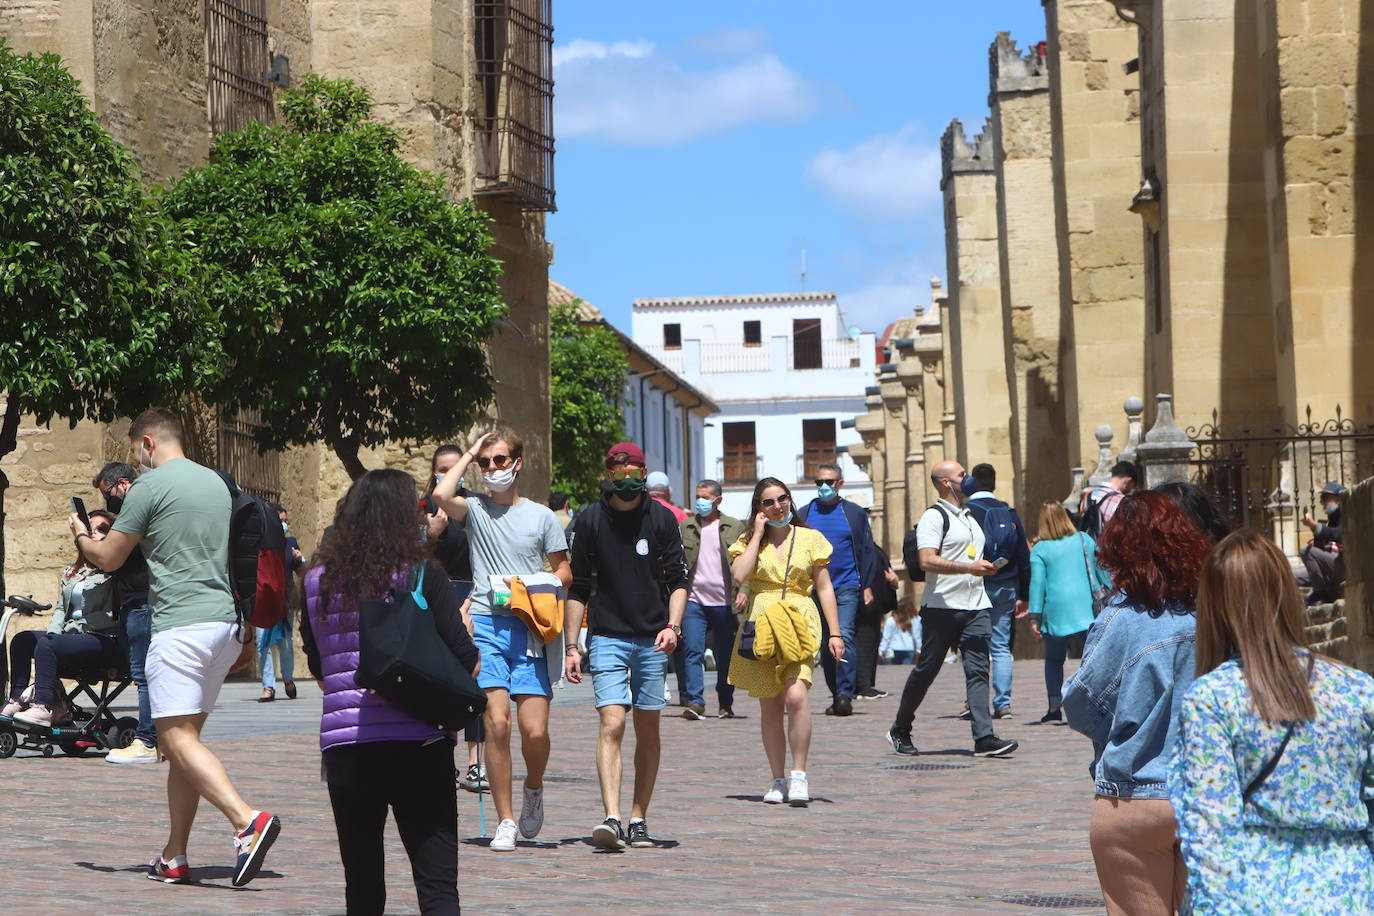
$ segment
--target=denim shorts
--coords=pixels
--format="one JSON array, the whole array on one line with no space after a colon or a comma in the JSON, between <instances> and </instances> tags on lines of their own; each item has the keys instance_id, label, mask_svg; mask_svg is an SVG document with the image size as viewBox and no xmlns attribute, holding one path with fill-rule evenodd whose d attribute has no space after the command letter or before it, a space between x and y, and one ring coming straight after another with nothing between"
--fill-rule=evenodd
<instances>
[{"instance_id":1,"label":"denim shorts","mask_svg":"<svg viewBox=\"0 0 1374 916\"><path fill-rule=\"evenodd\" d=\"M654 637L620 637L596 635L590 639L589 664L597 708L614 705L628 706L647 711L658 711L666 707L665 680L668 668L669 655L655 650Z\"/></svg>"},{"instance_id":2,"label":"denim shorts","mask_svg":"<svg viewBox=\"0 0 1374 916\"><path fill-rule=\"evenodd\" d=\"M550 697L552 693L546 658L525 655L530 634L523 622L511 615L473 615L472 638L480 653L482 668L477 679L479 687L506 689L512 696L531 695Z\"/></svg>"}]
</instances>

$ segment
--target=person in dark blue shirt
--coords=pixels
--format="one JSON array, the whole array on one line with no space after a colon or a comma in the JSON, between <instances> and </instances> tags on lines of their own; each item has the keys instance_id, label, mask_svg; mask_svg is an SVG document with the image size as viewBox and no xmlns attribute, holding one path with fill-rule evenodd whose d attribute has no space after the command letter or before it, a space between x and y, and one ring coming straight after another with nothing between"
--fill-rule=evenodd
<instances>
[{"instance_id":1,"label":"person in dark blue shirt","mask_svg":"<svg viewBox=\"0 0 1374 916\"><path fill-rule=\"evenodd\" d=\"M833 545L829 570L835 593L839 622L845 645L844 659L839 663L822 652L826 680L834 699L825 713L840 716L851 715L856 686L857 656L855 645L855 624L860 607L873 601L872 585L882 574L867 514L861 506L839 496L844 482L838 463L827 462L818 467L815 480L818 496L797 512L808 525L822 534ZM823 634L823 645L828 634Z\"/></svg>"}]
</instances>

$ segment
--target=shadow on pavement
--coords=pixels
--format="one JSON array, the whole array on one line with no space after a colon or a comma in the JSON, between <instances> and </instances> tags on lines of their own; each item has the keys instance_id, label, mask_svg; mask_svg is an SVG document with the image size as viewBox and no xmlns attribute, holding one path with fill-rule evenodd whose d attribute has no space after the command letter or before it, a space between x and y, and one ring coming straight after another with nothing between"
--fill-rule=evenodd
<instances>
[{"instance_id":1,"label":"shadow on pavement","mask_svg":"<svg viewBox=\"0 0 1374 916\"><path fill-rule=\"evenodd\" d=\"M192 879L185 886L189 886L224 890L258 892L263 888L245 887L235 887L230 883L212 883L213 879L230 880L235 870L226 866L204 866L191 868ZM78 860L72 864L90 871L108 874L127 873L145 876L148 872L148 865L115 866L103 865ZM254 880L282 878L282 874L267 870L261 870Z\"/></svg>"}]
</instances>

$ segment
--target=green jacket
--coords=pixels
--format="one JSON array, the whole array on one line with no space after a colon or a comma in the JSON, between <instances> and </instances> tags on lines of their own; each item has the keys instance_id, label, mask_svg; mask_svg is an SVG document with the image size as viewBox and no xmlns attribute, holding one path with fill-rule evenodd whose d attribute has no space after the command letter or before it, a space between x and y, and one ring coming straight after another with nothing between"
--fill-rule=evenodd
<instances>
[{"instance_id":1,"label":"green jacket","mask_svg":"<svg viewBox=\"0 0 1374 916\"><path fill-rule=\"evenodd\" d=\"M720 549L724 555L723 566L727 579L727 592L733 600L742 587L735 584L731 575L728 548L744 534L746 529L745 523L722 513L720 517ZM689 570L694 570L701 550L701 523L699 517L694 514L689 514L688 518L680 523L680 527L685 559Z\"/></svg>"},{"instance_id":2,"label":"green jacket","mask_svg":"<svg viewBox=\"0 0 1374 916\"><path fill-rule=\"evenodd\" d=\"M84 565L75 576L62 578L57 606L53 611L47 632L52 634L69 633L92 633L100 635L112 635L117 625L114 613L115 581L114 577L94 567ZM69 619L72 594L78 582L84 584L82 618Z\"/></svg>"}]
</instances>

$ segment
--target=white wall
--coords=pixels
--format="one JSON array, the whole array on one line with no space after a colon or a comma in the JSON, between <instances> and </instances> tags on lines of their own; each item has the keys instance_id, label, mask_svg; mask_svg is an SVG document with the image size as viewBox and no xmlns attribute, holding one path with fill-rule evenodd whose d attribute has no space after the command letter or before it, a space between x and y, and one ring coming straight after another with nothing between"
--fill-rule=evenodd
<instances>
[{"instance_id":1,"label":"white wall","mask_svg":"<svg viewBox=\"0 0 1374 916\"><path fill-rule=\"evenodd\" d=\"M794 319L821 319L822 338L828 340L846 339L846 328L842 326L838 307L834 301L818 301L806 303L763 304L636 308L632 314L632 338L642 347L661 347L663 343L663 325L676 323L681 326L683 340L691 338L711 343L743 343L743 321L760 320L764 343L774 336L792 336Z\"/></svg>"},{"instance_id":2,"label":"white wall","mask_svg":"<svg viewBox=\"0 0 1374 916\"><path fill-rule=\"evenodd\" d=\"M639 445L644 450L649 471L665 471L671 482L674 501L682 507L693 499L695 481L709 476L705 464L705 418L693 413L670 394L676 380L663 380L661 376L642 376L632 373L627 378L625 389L625 438ZM668 391L659 386L668 385Z\"/></svg>"}]
</instances>

